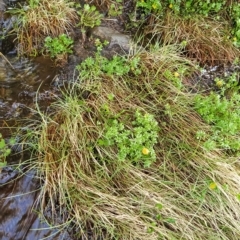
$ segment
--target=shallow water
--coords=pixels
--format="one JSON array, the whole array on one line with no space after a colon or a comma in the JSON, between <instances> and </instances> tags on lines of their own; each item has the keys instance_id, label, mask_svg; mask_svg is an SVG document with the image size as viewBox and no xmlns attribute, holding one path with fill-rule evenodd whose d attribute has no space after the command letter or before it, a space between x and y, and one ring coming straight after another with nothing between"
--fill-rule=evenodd
<instances>
[{"instance_id":1,"label":"shallow water","mask_svg":"<svg viewBox=\"0 0 240 240\"><path fill-rule=\"evenodd\" d=\"M0 240L34 240L47 239L56 240L61 239L68 240L72 239L66 231L62 232L55 228L51 228L43 221L38 217L36 201L40 184L33 171L29 171L26 173L20 173L9 168L5 168L0 175Z\"/></svg>"},{"instance_id":2,"label":"shallow water","mask_svg":"<svg viewBox=\"0 0 240 240\"><path fill-rule=\"evenodd\" d=\"M34 117L37 102L41 111L45 111L59 93L56 82L58 81L57 74L58 70L50 59L42 57L38 57L33 59L20 58L16 56L16 51L13 41L14 38L0 40L0 132L6 140L13 133L16 126L25 127L23 119L28 119ZM39 217L37 200L40 188L40 182L33 171L24 171L8 166L0 170L0 240L37 240L44 239L57 240L64 239L68 240L72 239L67 231L60 231L58 228L49 226L44 220ZM0 38L5 34L6 28L11 27L11 18L4 13L4 8L16 6L17 3L25 1L15 0L0 0ZM23 156L19 151L17 143L15 149L18 153L8 158L8 164L13 164L28 158ZM4 6L3 2L9 4Z\"/></svg>"},{"instance_id":3,"label":"shallow water","mask_svg":"<svg viewBox=\"0 0 240 240\"><path fill-rule=\"evenodd\" d=\"M7 60L0 56L0 133L5 137L9 135L8 128L15 125L16 123L21 124L21 119L29 118L34 110L37 101L42 110L47 108L54 99L55 93L54 81L57 71L52 61L42 57L32 60L24 58L20 59L15 56L8 56ZM37 199L40 186L40 182L33 171L21 172L7 166L0 171L0 240L30 240L49 239L53 240L64 239L71 239L67 232L62 232L55 228L51 228L43 221L39 217L37 213ZM18 162L23 157L17 154L9 159L11 163Z\"/></svg>"},{"instance_id":4,"label":"shallow water","mask_svg":"<svg viewBox=\"0 0 240 240\"><path fill-rule=\"evenodd\" d=\"M10 57L8 59L12 66L4 59L0 59L0 119L8 119L12 118L21 117L21 111L18 110L21 109L34 107L34 102L36 99L41 101L48 100L47 94L46 93L50 94L50 92L54 90L50 87L56 73L56 69L53 64L49 59L39 58L33 61L25 59L19 59L16 57ZM44 99L44 93L47 96Z\"/></svg>"},{"instance_id":5,"label":"shallow water","mask_svg":"<svg viewBox=\"0 0 240 240\"><path fill-rule=\"evenodd\" d=\"M57 70L54 66L51 60L44 58L37 58L32 61L28 59L19 59L13 56L7 58L13 67L4 59L0 59L0 133L6 136L10 134L7 130L9 126L13 126L22 119L31 117L31 113L34 109L36 100L43 110L53 101L55 94L55 88L52 84L55 78ZM37 240L46 238L51 240L66 239L71 239L67 232L62 232L57 229L52 229L43 221L39 217L37 213L37 200L40 184L34 172L29 171L25 173L18 171L6 166L0 173L0 240ZM11 163L18 162L22 157L17 154L9 159Z\"/></svg>"}]
</instances>

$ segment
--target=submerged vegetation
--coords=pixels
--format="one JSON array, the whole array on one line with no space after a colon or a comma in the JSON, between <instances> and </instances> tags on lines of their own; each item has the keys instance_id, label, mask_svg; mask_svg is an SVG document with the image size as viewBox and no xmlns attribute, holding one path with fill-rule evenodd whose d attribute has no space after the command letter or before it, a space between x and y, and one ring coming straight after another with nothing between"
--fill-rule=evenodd
<instances>
[{"instance_id":1,"label":"submerged vegetation","mask_svg":"<svg viewBox=\"0 0 240 240\"><path fill-rule=\"evenodd\" d=\"M61 225L72 230L80 237L96 239L207 239L240 239L240 177L239 158L240 148L239 73L235 72L224 79L215 79L215 89L194 93L185 85L199 70L198 64L232 63L239 55L239 20L240 4L236 1L171 1L139 0L133 1L131 10L126 21L126 30L135 29L136 25L142 25L137 34L138 41L126 55L116 55L109 59L102 55L102 49L109 44L95 39L96 53L76 65L77 80L69 79L69 86L52 106L49 114L39 112L42 122L32 127L28 142L34 136L34 149L37 159L34 164L42 181L40 197L42 214L50 206L53 215L59 214L65 223ZM99 0L85 1L85 5L81 6L65 0L30 0L24 8L12 10L19 18L15 27L21 54L38 54L40 48L45 45L46 53L59 59L59 55L71 53L73 41L69 36L74 27L80 27L85 42L87 28L97 27L104 18L100 11L109 11L109 15L124 14L124 5L122 1ZM5 143L0 137L0 142L5 149ZM0 145L0 157L2 153Z\"/></svg>"}]
</instances>

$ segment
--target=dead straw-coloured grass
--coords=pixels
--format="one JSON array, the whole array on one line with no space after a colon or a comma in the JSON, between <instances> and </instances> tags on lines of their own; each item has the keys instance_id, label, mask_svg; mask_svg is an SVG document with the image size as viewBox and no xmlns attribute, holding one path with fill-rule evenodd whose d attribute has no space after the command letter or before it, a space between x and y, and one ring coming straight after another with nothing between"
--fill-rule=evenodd
<instances>
[{"instance_id":1,"label":"dead straw-coloured grass","mask_svg":"<svg viewBox=\"0 0 240 240\"><path fill-rule=\"evenodd\" d=\"M240 204L236 197L240 190L239 168L235 168L235 159L226 159L221 152L206 152L196 138L196 132L200 129L208 132L209 127L203 123L199 117L191 108L192 96L175 87L162 73L167 69L174 72L180 66L190 67L190 63L176 53L176 49L171 46L167 46L151 52L142 51L137 53L140 58L141 75L132 75L121 77L103 76L101 80L96 82L90 80L75 84L64 97L54 104L55 113L50 117L45 117L42 125L39 130L39 153L38 166L44 181L40 197L43 209L49 203L54 213L57 204L63 212L67 212L67 222L72 221L76 227L77 234L87 238L90 231L92 239L142 239L186 239L190 240L201 239L227 239L236 240L240 238ZM131 121L136 109L153 114L157 120L161 129L159 133L159 140L155 148L157 160L150 168L142 168L132 164L127 160L120 163L116 158L118 149L114 147L105 147L98 144L98 140L102 137L106 121L110 118L119 115L118 119L131 129ZM86 89L90 90L89 95L85 100L80 93ZM102 109L105 103L111 112L107 114ZM217 183L217 188L212 189L208 187L211 182ZM171 114L165 112L166 104L170 105ZM109 101L109 94L114 94L114 99Z\"/></svg>"},{"instance_id":2,"label":"dead straw-coloured grass","mask_svg":"<svg viewBox=\"0 0 240 240\"><path fill-rule=\"evenodd\" d=\"M163 18L159 18L153 15L149 20L149 24L145 28L145 35L153 35L159 39L165 44L183 43L183 49L188 57L197 61L203 64L208 64L213 65L232 62L235 58L239 56L239 51L233 44L230 37L231 36L229 23L223 21L221 22L214 19L214 20L197 16L194 18L186 18L180 17L170 12L166 12Z\"/></svg>"},{"instance_id":3,"label":"dead straw-coloured grass","mask_svg":"<svg viewBox=\"0 0 240 240\"><path fill-rule=\"evenodd\" d=\"M38 53L43 46L44 40L47 36L57 37L61 34L65 33L70 33L73 29L76 23L78 17L76 11L73 6L73 2L65 0L40 0L39 3L33 6L25 6L19 9L14 9L10 11L13 14L17 15L17 20L14 29L17 32L18 48L20 54L34 55Z\"/></svg>"}]
</instances>

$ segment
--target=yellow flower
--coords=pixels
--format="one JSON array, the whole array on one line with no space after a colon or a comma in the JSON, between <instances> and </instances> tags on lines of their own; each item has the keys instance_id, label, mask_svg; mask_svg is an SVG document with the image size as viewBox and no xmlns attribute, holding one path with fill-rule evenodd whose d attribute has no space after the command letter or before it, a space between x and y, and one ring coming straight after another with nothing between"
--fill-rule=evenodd
<instances>
[{"instance_id":1,"label":"yellow flower","mask_svg":"<svg viewBox=\"0 0 240 240\"><path fill-rule=\"evenodd\" d=\"M234 36L233 41L236 42L237 40L236 36L235 38Z\"/></svg>"},{"instance_id":2,"label":"yellow flower","mask_svg":"<svg viewBox=\"0 0 240 240\"><path fill-rule=\"evenodd\" d=\"M173 7L172 3L171 5L170 3L169 8L172 9Z\"/></svg>"},{"instance_id":3,"label":"yellow flower","mask_svg":"<svg viewBox=\"0 0 240 240\"><path fill-rule=\"evenodd\" d=\"M153 5L152 3L152 8L155 9L157 8L157 4L155 2Z\"/></svg>"},{"instance_id":4,"label":"yellow flower","mask_svg":"<svg viewBox=\"0 0 240 240\"><path fill-rule=\"evenodd\" d=\"M216 86L220 88L224 85L224 81L223 80L219 80L216 82Z\"/></svg>"},{"instance_id":5,"label":"yellow flower","mask_svg":"<svg viewBox=\"0 0 240 240\"><path fill-rule=\"evenodd\" d=\"M145 147L143 147L142 152L143 155L148 155L150 153L149 149L148 149Z\"/></svg>"},{"instance_id":6,"label":"yellow flower","mask_svg":"<svg viewBox=\"0 0 240 240\"><path fill-rule=\"evenodd\" d=\"M174 72L174 76L177 77L179 77L179 73L178 72Z\"/></svg>"},{"instance_id":7,"label":"yellow flower","mask_svg":"<svg viewBox=\"0 0 240 240\"><path fill-rule=\"evenodd\" d=\"M210 190L213 190L217 188L217 184L215 182L211 182L208 187L209 187Z\"/></svg>"}]
</instances>

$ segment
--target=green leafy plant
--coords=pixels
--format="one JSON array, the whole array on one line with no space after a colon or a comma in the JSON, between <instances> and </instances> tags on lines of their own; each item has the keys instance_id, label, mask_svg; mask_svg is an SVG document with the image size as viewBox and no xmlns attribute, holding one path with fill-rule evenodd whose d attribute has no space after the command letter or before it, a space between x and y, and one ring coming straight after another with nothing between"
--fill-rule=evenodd
<instances>
[{"instance_id":1,"label":"green leafy plant","mask_svg":"<svg viewBox=\"0 0 240 240\"><path fill-rule=\"evenodd\" d=\"M221 9L225 6L226 2L226 1L221 0L213 1L210 0L206 1L198 0L200 1L190 0L170 0L166 1L148 0L138 0L136 4L137 9L138 8L142 8L143 9L145 14L153 13L165 10L170 9L176 14L178 14L185 17L190 17L194 14L198 14L204 16L208 16L214 14L219 13Z\"/></svg>"},{"instance_id":2,"label":"green leafy plant","mask_svg":"<svg viewBox=\"0 0 240 240\"><path fill-rule=\"evenodd\" d=\"M68 53L72 53L73 41L72 39L65 34L61 34L59 37L53 38L49 36L45 38L45 42L44 46L46 50L50 55L53 58L57 57L60 55L65 55Z\"/></svg>"},{"instance_id":3,"label":"green leafy plant","mask_svg":"<svg viewBox=\"0 0 240 240\"><path fill-rule=\"evenodd\" d=\"M240 47L240 3L234 3L231 8L231 16L233 27L232 31L233 39L234 44L238 47Z\"/></svg>"},{"instance_id":4,"label":"green leafy plant","mask_svg":"<svg viewBox=\"0 0 240 240\"><path fill-rule=\"evenodd\" d=\"M221 0L213 1L209 0L205 1L199 0L200 1L192 0L169 0L168 3L168 8L172 9L176 14L181 14L182 16L189 17L193 15L193 14L197 14L202 15L207 17L208 16L211 14L214 14L219 12L223 7L226 3L226 1Z\"/></svg>"},{"instance_id":5,"label":"green leafy plant","mask_svg":"<svg viewBox=\"0 0 240 240\"><path fill-rule=\"evenodd\" d=\"M117 0L113 3L111 3L108 11L108 15L111 16L117 16L121 15L123 11L123 7L122 5L123 1L121 0Z\"/></svg>"},{"instance_id":6,"label":"green leafy plant","mask_svg":"<svg viewBox=\"0 0 240 240\"><path fill-rule=\"evenodd\" d=\"M88 78L91 76L95 78L103 74L105 74L109 76L115 75L122 76L127 73L132 72L135 74L139 74L142 72L141 71L138 67L138 63L139 59L136 57L137 58L127 59L126 57L122 56L118 56L116 55L111 59L110 60L102 56L96 54L95 58L91 57L89 57L76 67L76 68L79 72L80 76L81 79Z\"/></svg>"},{"instance_id":7,"label":"green leafy plant","mask_svg":"<svg viewBox=\"0 0 240 240\"><path fill-rule=\"evenodd\" d=\"M102 146L110 147L115 146L118 148L117 160L122 161L128 160L136 164L143 164L144 167L148 167L156 160L156 156L154 146L157 142L158 135L159 129L157 121L154 119L153 115L147 113L143 114L139 111L136 111L135 115L135 119L132 123L132 129L128 129L124 124L116 119L111 119L107 122L106 126L106 130L102 139L100 139L98 143Z\"/></svg>"},{"instance_id":8,"label":"green leafy plant","mask_svg":"<svg viewBox=\"0 0 240 240\"><path fill-rule=\"evenodd\" d=\"M1 168L5 166L6 166L7 162L6 164L6 157L9 156L10 152L11 154L11 149L9 147L6 143L1 133L0 134L0 168ZM14 140L12 139L10 139L10 144L14 144Z\"/></svg>"},{"instance_id":9,"label":"green leafy plant","mask_svg":"<svg viewBox=\"0 0 240 240\"><path fill-rule=\"evenodd\" d=\"M124 57L115 55L111 60L109 60L106 58L102 58L102 71L106 73L108 75L113 75L115 74L121 76L130 72L131 67L132 66L128 64L128 60L125 58Z\"/></svg>"},{"instance_id":10,"label":"green leafy plant","mask_svg":"<svg viewBox=\"0 0 240 240\"><path fill-rule=\"evenodd\" d=\"M85 28L88 27L92 28L101 24L101 20L103 16L103 15L98 12L100 11L97 11L95 6L94 5L90 6L89 4L84 4L83 8L79 5L76 6L81 8L77 12L80 18L79 19L79 23L76 25L79 26L82 28L82 31L85 31Z\"/></svg>"},{"instance_id":11,"label":"green leafy plant","mask_svg":"<svg viewBox=\"0 0 240 240\"><path fill-rule=\"evenodd\" d=\"M161 11L162 9L162 5L160 1L158 0L138 0L136 6L138 9L139 7L142 8L144 10L145 14L147 13Z\"/></svg>"},{"instance_id":12,"label":"green leafy plant","mask_svg":"<svg viewBox=\"0 0 240 240\"><path fill-rule=\"evenodd\" d=\"M97 51L95 55L95 57L90 57L86 58L83 62L76 67L76 68L79 72L80 76L81 79L88 78L90 77L95 78L101 75L105 74L109 76L117 75L118 76L122 76L129 73L130 72L132 72L137 75L141 73L141 71L138 66L139 66L139 62L140 60L137 56L135 57L129 57L129 58L125 56L114 55L112 59L109 59L101 55L101 52L104 46L105 46L109 43L107 42L102 43L97 38L96 43Z\"/></svg>"},{"instance_id":13,"label":"green leafy plant","mask_svg":"<svg viewBox=\"0 0 240 240\"><path fill-rule=\"evenodd\" d=\"M239 107L240 103L239 87L238 85L237 74L232 74L224 83L221 79L216 79L216 83L220 88L220 92L211 92L208 96L204 96L199 94L195 97L195 108L205 121L212 126L213 132L212 137L205 142L205 147L209 150L219 147L225 149L229 149L235 151L240 151L240 109Z\"/></svg>"}]
</instances>

